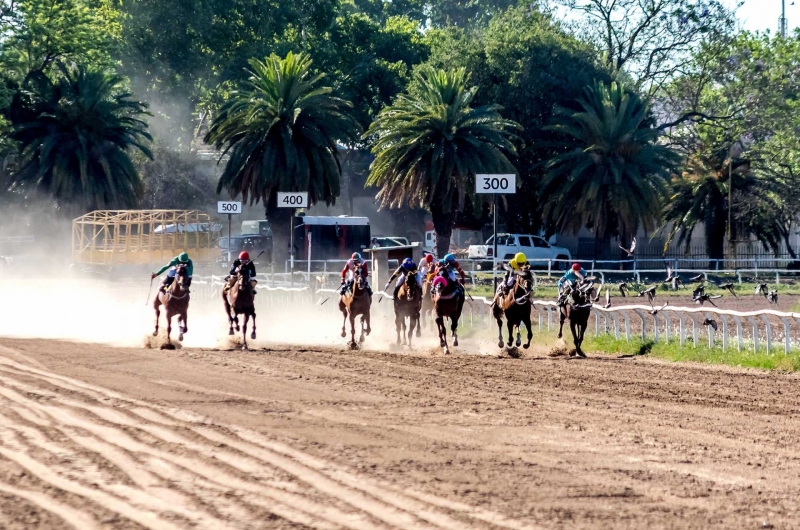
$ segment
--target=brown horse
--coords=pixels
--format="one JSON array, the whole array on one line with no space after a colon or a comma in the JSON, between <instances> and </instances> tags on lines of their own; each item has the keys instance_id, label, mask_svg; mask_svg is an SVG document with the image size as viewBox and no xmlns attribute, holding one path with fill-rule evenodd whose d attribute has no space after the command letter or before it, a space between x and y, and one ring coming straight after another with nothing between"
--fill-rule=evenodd
<instances>
[{"instance_id":1,"label":"brown horse","mask_svg":"<svg viewBox=\"0 0 800 530\"><path fill-rule=\"evenodd\" d=\"M186 332L188 332L187 317L188 309L190 298L187 284L188 282L188 277L185 265L179 264L175 269L175 277L171 284L166 291L160 290L154 301L154 307L156 319L153 336L157 336L159 329L160 306L164 306L167 325L167 343L170 343L170 338L172 327L172 318L178 315L179 331L180 329L178 340L182 341Z\"/></svg>"},{"instance_id":2,"label":"brown horse","mask_svg":"<svg viewBox=\"0 0 800 530\"><path fill-rule=\"evenodd\" d=\"M234 324L237 332L240 328L238 318L240 314L244 315L242 330L243 345L242 349L248 349L247 338L247 329L249 318L252 317L253 323L253 328L250 337L252 340L256 340L256 316L254 304L254 296L255 280L250 279L248 274L238 273L234 284L228 289L223 291L222 295L225 309L229 322L229 336L234 335Z\"/></svg>"},{"instance_id":3,"label":"brown horse","mask_svg":"<svg viewBox=\"0 0 800 530\"><path fill-rule=\"evenodd\" d=\"M527 341L523 348L528 349L532 341L531 312L532 305L531 298L533 290L533 277L529 270L525 270L515 273L516 278L514 285L507 294L497 293L492 308L493 315L497 322L498 328L498 347L503 348L502 323L502 317L505 316L507 322L508 336L507 347L512 348L513 332L516 327L516 344L518 348L521 344L520 324L524 324L527 331Z\"/></svg>"},{"instance_id":4,"label":"brown horse","mask_svg":"<svg viewBox=\"0 0 800 530\"><path fill-rule=\"evenodd\" d=\"M366 280L362 277L360 268L354 271L354 280L351 289L341 295L339 303L339 309L344 314L344 319L341 334L342 338L347 336L345 327L349 317L351 332L351 340L349 343L350 349L358 349L358 344L355 340L355 317L360 315L362 328L359 343L365 342L365 335L369 335L371 331L370 322L370 318L371 298L366 290Z\"/></svg>"},{"instance_id":5,"label":"brown horse","mask_svg":"<svg viewBox=\"0 0 800 530\"><path fill-rule=\"evenodd\" d=\"M457 282L447 279L442 276L437 276L433 281L431 294L433 306L433 312L436 317L436 322L440 340L440 344L446 354L450 353L449 347L447 343L447 331L444 322L444 318L450 318L451 322L451 330L453 338L453 346L458 347L457 325L462 312L465 299L464 292L459 286Z\"/></svg>"},{"instance_id":6,"label":"brown horse","mask_svg":"<svg viewBox=\"0 0 800 530\"><path fill-rule=\"evenodd\" d=\"M433 327L435 323L435 319L433 316L433 305L431 293L431 285L433 277L429 274L426 274L421 288L422 302L420 316L421 314L421 321L418 329L422 327L422 322L425 321L430 323L430 327Z\"/></svg>"},{"instance_id":7,"label":"brown horse","mask_svg":"<svg viewBox=\"0 0 800 530\"><path fill-rule=\"evenodd\" d=\"M397 346L401 345L401 327L403 332L402 344L406 344L406 338L405 334L406 326L406 319L409 319L409 324L407 336L407 345L411 348L412 336L416 327L418 338L421 334L419 328L420 312L422 305L422 296L421 287L417 284L417 275L409 273L401 287L396 291L394 300L395 320L397 335Z\"/></svg>"},{"instance_id":8,"label":"brown horse","mask_svg":"<svg viewBox=\"0 0 800 530\"><path fill-rule=\"evenodd\" d=\"M581 284L577 284L567 281L564 286L563 294L559 296L560 316L560 324L558 338L562 338L563 324L567 318L570 322L570 328L575 346L575 355L582 357L587 357L581 348L588 322L592 305L592 300L594 296L594 285L591 281Z\"/></svg>"}]
</instances>

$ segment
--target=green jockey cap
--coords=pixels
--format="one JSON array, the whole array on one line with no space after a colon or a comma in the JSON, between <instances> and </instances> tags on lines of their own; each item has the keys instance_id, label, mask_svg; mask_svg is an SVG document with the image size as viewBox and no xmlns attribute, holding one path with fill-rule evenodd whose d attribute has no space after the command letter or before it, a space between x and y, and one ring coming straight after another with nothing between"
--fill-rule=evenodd
<instances>
[{"instance_id":1,"label":"green jockey cap","mask_svg":"<svg viewBox=\"0 0 800 530\"><path fill-rule=\"evenodd\" d=\"M182 252L184 253L179 254L178 259L181 263L188 263L189 261L189 256L186 252Z\"/></svg>"}]
</instances>

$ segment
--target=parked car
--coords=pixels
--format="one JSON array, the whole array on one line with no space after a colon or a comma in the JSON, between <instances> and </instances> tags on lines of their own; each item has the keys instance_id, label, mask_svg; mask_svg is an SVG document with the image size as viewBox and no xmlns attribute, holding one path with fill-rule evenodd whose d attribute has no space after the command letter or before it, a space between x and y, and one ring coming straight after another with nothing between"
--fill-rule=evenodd
<instances>
[{"instance_id":1,"label":"parked car","mask_svg":"<svg viewBox=\"0 0 800 530\"><path fill-rule=\"evenodd\" d=\"M459 254L467 250L470 245L483 240L482 232L479 230L473 230L454 228L451 234L450 252ZM432 229L425 232L425 240L423 246L423 250L432 253L435 251L435 233Z\"/></svg>"},{"instance_id":2,"label":"parked car","mask_svg":"<svg viewBox=\"0 0 800 530\"><path fill-rule=\"evenodd\" d=\"M565 260L554 263L554 269L565 270L568 265L567 261L571 261L571 254L568 249L551 245L543 238L528 234L498 234L498 261L509 261L517 252L524 252L533 267L547 267L547 260ZM471 245L468 250L468 259L481 260L487 260L481 264L481 268L491 267L494 254L494 237L490 237L484 245Z\"/></svg>"},{"instance_id":3,"label":"parked car","mask_svg":"<svg viewBox=\"0 0 800 530\"><path fill-rule=\"evenodd\" d=\"M265 263L269 263L272 261L273 241L271 236L266 236L251 234L246 235L234 236L230 237L230 247L231 259L235 259L241 251L247 251L253 260L263 251L263 255L258 258L258 262ZM228 252L229 238L226 236L219 239L219 246L221 250L221 260L226 264L228 259Z\"/></svg>"},{"instance_id":4,"label":"parked car","mask_svg":"<svg viewBox=\"0 0 800 530\"><path fill-rule=\"evenodd\" d=\"M408 239L404 237L394 236L373 236L377 240L377 244L382 248L390 247L407 246L409 245ZM371 241L370 247L373 243Z\"/></svg>"}]
</instances>

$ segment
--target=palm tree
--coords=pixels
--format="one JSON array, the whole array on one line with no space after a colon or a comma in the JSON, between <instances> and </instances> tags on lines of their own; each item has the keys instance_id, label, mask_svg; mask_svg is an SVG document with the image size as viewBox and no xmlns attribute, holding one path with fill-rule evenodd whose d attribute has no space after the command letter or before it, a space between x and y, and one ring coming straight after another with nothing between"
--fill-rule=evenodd
<instances>
[{"instance_id":1,"label":"palm tree","mask_svg":"<svg viewBox=\"0 0 800 530\"><path fill-rule=\"evenodd\" d=\"M650 231L654 230L659 222L662 202L667 194L667 179L679 160L677 154L667 147L657 144L658 132L650 123L647 105L634 93L626 92L622 85L613 82L609 85L598 83L585 89L583 98L578 100L579 110L558 109L556 123L547 129L563 135L564 139L558 146L564 151L548 162L541 192L547 199L543 214L556 230L575 233L584 226L592 228L595 234L595 255L607 248L613 234L618 234L625 242L641 226Z\"/></svg>"},{"instance_id":2,"label":"palm tree","mask_svg":"<svg viewBox=\"0 0 800 530\"><path fill-rule=\"evenodd\" d=\"M10 178L12 187L32 186L51 194L60 202L87 209L133 207L142 195L143 185L130 156L135 148L152 160L152 155L146 143L152 140L143 117L149 115L146 105L131 99L131 94L122 89L122 77L87 70L81 67L71 68L58 64L59 76L55 82L40 73L30 77L15 95L6 115L13 127L11 137L18 145L19 159Z\"/></svg>"},{"instance_id":3,"label":"palm tree","mask_svg":"<svg viewBox=\"0 0 800 530\"><path fill-rule=\"evenodd\" d=\"M510 159L517 155L512 141L520 127L517 123L502 118L496 104L471 109L470 104L477 91L476 87L468 87L469 75L463 68L448 71L421 67L415 75L408 93L400 95L392 105L382 110L365 135L376 139L372 150L376 157L371 166L367 184L382 187L377 197L382 207L425 207L431 210L436 236L436 252L440 257L448 252L455 211L464 208L465 199L475 189L474 178L477 173L502 173L515 172Z\"/></svg>"},{"instance_id":4,"label":"palm tree","mask_svg":"<svg viewBox=\"0 0 800 530\"><path fill-rule=\"evenodd\" d=\"M323 84L324 74L312 74L310 58L304 54L295 55L291 52L283 59L273 54L262 61L250 59L250 77L244 89L235 92L213 121L205 140L230 155L217 187L218 194L225 188L233 198L239 195L251 204L263 201L275 240L275 255L277 262L286 259L292 208L278 208L277 192L307 191L310 205L323 201L330 205L340 193L341 160L336 141L351 142L358 139L359 127L352 115L352 104L333 95L333 89Z\"/></svg>"},{"instance_id":5,"label":"palm tree","mask_svg":"<svg viewBox=\"0 0 800 530\"><path fill-rule=\"evenodd\" d=\"M685 244L687 253L692 235L698 224L703 224L706 252L711 260L723 259L725 255L725 246L729 214L732 222L731 238L755 236L766 249L772 249L777 255L780 251L781 243L785 243L788 251L792 257L796 256L789 239L791 224L795 214L788 211L781 197L787 195L786 183L780 178L757 176L751 169L749 160L729 156L727 149L721 147L714 149L708 145L709 135L700 134L700 148L688 157L682 173L673 178L670 200L664 211L664 225L671 225L665 244L665 250L676 237L679 245ZM733 190L729 190L732 180ZM733 204L729 204L729 196Z\"/></svg>"}]
</instances>

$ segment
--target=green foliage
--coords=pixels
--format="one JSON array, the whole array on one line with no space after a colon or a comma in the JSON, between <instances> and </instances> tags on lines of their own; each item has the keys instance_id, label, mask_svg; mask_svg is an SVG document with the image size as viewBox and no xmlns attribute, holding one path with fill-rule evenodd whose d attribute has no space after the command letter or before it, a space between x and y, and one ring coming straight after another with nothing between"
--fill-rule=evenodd
<instances>
[{"instance_id":1,"label":"green foliage","mask_svg":"<svg viewBox=\"0 0 800 530\"><path fill-rule=\"evenodd\" d=\"M517 123L502 118L496 105L470 107L478 87L468 87L469 76L464 68L447 71L422 66L416 74L408 93L400 95L395 102L380 113L367 132L367 136L374 138L373 154L377 155L371 167L367 184L382 187L377 197L382 206L397 207L405 205L431 208L438 241L443 242L444 253L449 245L453 211L463 208L467 196L473 192L475 173L502 173L514 170L510 160L516 156L515 133L520 128Z\"/></svg>"},{"instance_id":2,"label":"green foliage","mask_svg":"<svg viewBox=\"0 0 800 530\"><path fill-rule=\"evenodd\" d=\"M278 191L308 191L310 205L322 200L331 205L339 194L341 167L337 141L350 142L357 138L358 126L351 114L351 104L334 95L331 88L323 84L324 75L311 72L311 59L303 54L295 55L290 52L284 60L273 54L263 62L250 60L251 76L244 89L236 91L214 119L206 140L230 155L218 185L218 191L226 190L233 196L241 195L252 204L261 200L268 205Z\"/></svg>"},{"instance_id":3,"label":"green foliage","mask_svg":"<svg viewBox=\"0 0 800 530\"><path fill-rule=\"evenodd\" d=\"M501 214L510 231L537 232L542 226L541 206L547 200L540 195L541 179L544 175L544 164L559 152L559 148L551 143L553 133L543 128L551 122L557 107L574 107L584 88L596 80L610 80L609 75L598 65L593 50L569 35L546 14L516 7L494 17L486 27L470 30L452 28L428 32L427 39L432 53L428 63L437 68L463 67L472 74L471 80L479 88L474 100L475 105L498 104L502 106L504 116L521 124L519 155L517 167L521 185L514 196L507 196L508 209Z\"/></svg>"},{"instance_id":4,"label":"green foliage","mask_svg":"<svg viewBox=\"0 0 800 530\"><path fill-rule=\"evenodd\" d=\"M146 105L131 99L131 95L121 89L122 78L80 68L71 69L59 64L59 76L54 82L42 74L32 77L16 95L5 116L14 127L10 137L19 145L19 163L10 178L12 188L29 186L49 193L60 202L78 205L87 209L132 207L142 194L142 183L131 160L131 152L137 150L149 157L150 151L146 144L150 139L146 123L141 119L147 114Z\"/></svg>"},{"instance_id":5,"label":"green foliage","mask_svg":"<svg viewBox=\"0 0 800 530\"><path fill-rule=\"evenodd\" d=\"M20 82L31 72L48 72L58 61L67 64L72 62L91 68L109 67L112 63L111 55L121 36L120 13L115 9L112 0L24 0L18 4L13 21L8 19L6 27L0 20L0 28L8 37L4 39L0 60L7 76Z\"/></svg>"},{"instance_id":6,"label":"green foliage","mask_svg":"<svg viewBox=\"0 0 800 530\"><path fill-rule=\"evenodd\" d=\"M563 152L549 161L541 192L550 199L544 212L558 230L576 232L584 226L591 226L599 238L609 239L613 234L632 235L641 226L650 231L654 230L659 220L660 207L667 191L667 178L679 161L677 155L670 149L657 143L658 131L649 123L647 106L636 94L625 91L621 85L598 83L586 90L583 98L579 100L580 111L561 110L556 124L547 128L564 137Z\"/></svg>"}]
</instances>

